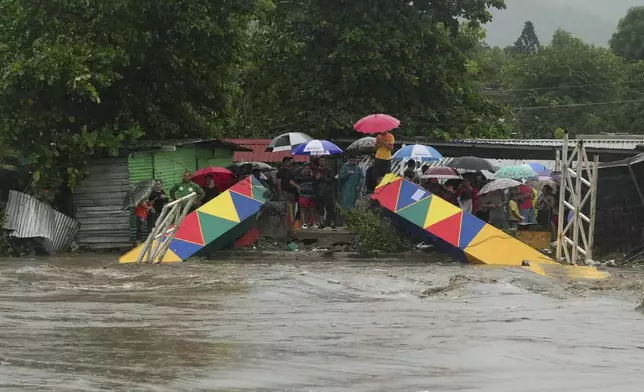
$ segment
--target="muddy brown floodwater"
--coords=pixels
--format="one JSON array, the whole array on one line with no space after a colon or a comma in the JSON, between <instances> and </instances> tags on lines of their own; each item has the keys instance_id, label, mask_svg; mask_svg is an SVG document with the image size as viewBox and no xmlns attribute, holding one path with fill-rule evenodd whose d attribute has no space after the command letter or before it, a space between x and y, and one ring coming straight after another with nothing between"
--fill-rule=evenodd
<instances>
[{"instance_id":1,"label":"muddy brown floodwater","mask_svg":"<svg viewBox=\"0 0 644 392\"><path fill-rule=\"evenodd\" d=\"M114 265L109 259L76 257L72 259L0 260L0 390L129 391L478 391L503 392L584 391L641 391L644 387L644 315L634 310L642 299L640 274L615 271L612 279L600 283L556 281L515 269L491 269L456 265L373 263L352 261L304 263L192 263L144 267Z\"/></svg>"}]
</instances>

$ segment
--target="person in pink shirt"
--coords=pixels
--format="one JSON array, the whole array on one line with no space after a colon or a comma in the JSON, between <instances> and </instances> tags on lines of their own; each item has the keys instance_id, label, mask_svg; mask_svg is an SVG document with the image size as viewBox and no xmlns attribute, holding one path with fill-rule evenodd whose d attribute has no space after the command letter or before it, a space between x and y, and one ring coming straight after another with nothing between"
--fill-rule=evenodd
<instances>
[{"instance_id":1,"label":"person in pink shirt","mask_svg":"<svg viewBox=\"0 0 644 392\"><path fill-rule=\"evenodd\" d=\"M536 218L534 206L534 197L535 199L534 191L532 188L524 184L523 183L520 187L521 202L519 206L520 212L523 219L523 223L536 223Z\"/></svg>"}]
</instances>

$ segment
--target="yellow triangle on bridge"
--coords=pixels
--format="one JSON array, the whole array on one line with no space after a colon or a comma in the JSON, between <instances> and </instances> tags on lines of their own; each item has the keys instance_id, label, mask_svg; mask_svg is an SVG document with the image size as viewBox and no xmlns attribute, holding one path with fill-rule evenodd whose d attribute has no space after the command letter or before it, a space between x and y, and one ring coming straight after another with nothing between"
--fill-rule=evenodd
<instances>
[{"instance_id":1,"label":"yellow triangle on bridge","mask_svg":"<svg viewBox=\"0 0 644 392\"><path fill-rule=\"evenodd\" d=\"M211 215L234 222L241 222L229 190L228 190L198 209L199 212Z\"/></svg>"},{"instance_id":2,"label":"yellow triangle on bridge","mask_svg":"<svg viewBox=\"0 0 644 392\"><path fill-rule=\"evenodd\" d=\"M424 225L425 229L454 215L462 211L457 207L450 203L434 195L431 200L431 201Z\"/></svg>"}]
</instances>

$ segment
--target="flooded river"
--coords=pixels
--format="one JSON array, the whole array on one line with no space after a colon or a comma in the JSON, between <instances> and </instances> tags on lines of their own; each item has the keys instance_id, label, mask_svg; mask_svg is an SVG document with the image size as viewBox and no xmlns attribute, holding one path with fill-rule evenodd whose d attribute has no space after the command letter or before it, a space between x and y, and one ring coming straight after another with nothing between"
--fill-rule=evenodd
<instances>
[{"instance_id":1,"label":"flooded river","mask_svg":"<svg viewBox=\"0 0 644 392\"><path fill-rule=\"evenodd\" d=\"M0 389L21 391L38 390L90 391L109 390L138 391L488 391L492 392L595 391L640 391L644 386L644 315L633 310L642 301L642 282L636 274L615 272L611 280L599 283L553 281L521 270L476 268L470 266L359 262L267 263L185 264L141 267L113 265L110 259L0 260Z\"/></svg>"}]
</instances>

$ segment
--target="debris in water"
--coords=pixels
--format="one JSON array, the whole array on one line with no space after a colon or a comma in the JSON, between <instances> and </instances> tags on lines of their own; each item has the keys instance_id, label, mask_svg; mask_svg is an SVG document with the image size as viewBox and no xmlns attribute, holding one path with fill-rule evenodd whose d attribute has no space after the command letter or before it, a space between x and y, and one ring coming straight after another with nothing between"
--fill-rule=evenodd
<instances>
[{"instance_id":1,"label":"debris in water","mask_svg":"<svg viewBox=\"0 0 644 392\"><path fill-rule=\"evenodd\" d=\"M634 309L639 312L644 313L644 300L639 306Z\"/></svg>"}]
</instances>

